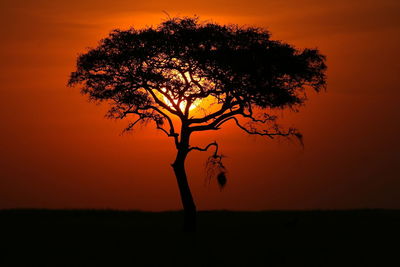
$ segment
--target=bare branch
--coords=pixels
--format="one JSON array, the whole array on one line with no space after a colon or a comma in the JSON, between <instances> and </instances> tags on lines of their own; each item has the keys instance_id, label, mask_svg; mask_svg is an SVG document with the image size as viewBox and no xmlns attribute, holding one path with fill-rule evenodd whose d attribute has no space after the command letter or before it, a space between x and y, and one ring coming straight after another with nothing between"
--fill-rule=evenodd
<instances>
[{"instance_id":1,"label":"bare branch","mask_svg":"<svg viewBox=\"0 0 400 267\"><path fill-rule=\"evenodd\" d=\"M147 87L146 90L152 97L156 103L169 112L179 117L180 117L181 114L177 111L168 106L167 104L160 100L152 90L151 88ZM157 90L157 91L161 91L162 92L161 90Z\"/></svg>"},{"instance_id":2,"label":"bare branch","mask_svg":"<svg viewBox=\"0 0 400 267\"><path fill-rule=\"evenodd\" d=\"M249 105L248 104L247 109L249 113L247 115L244 111L241 115L244 117L248 118L252 120L252 122L261 123L263 124L267 122L268 121L274 121L278 118L275 116L273 116L266 113L263 113L263 119L258 119L253 116L253 109L251 105Z\"/></svg>"},{"instance_id":3,"label":"bare branch","mask_svg":"<svg viewBox=\"0 0 400 267\"><path fill-rule=\"evenodd\" d=\"M171 135L167 132L169 131L166 131L161 125L160 127L157 123L157 128L156 126L157 129L162 131L163 132L169 137L171 137Z\"/></svg>"},{"instance_id":4,"label":"bare branch","mask_svg":"<svg viewBox=\"0 0 400 267\"><path fill-rule=\"evenodd\" d=\"M141 117L140 116L137 120L132 123L128 123L130 124L125 128L121 134L125 134L124 133L129 131L140 121L144 119Z\"/></svg>"},{"instance_id":5,"label":"bare branch","mask_svg":"<svg viewBox=\"0 0 400 267\"><path fill-rule=\"evenodd\" d=\"M189 152L193 150L201 151L203 152L208 150L211 146L215 146L216 149L215 150L214 154L215 156L218 152L218 143L215 141L209 144L206 147L202 148L198 147L194 146L196 147L191 147L189 148Z\"/></svg>"},{"instance_id":6,"label":"bare branch","mask_svg":"<svg viewBox=\"0 0 400 267\"><path fill-rule=\"evenodd\" d=\"M154 110L164 117L168 121L170 128L170 135L178 135L175 131L173 123L171 118L166 114L162 111L156 107L152 106L147 106L147 107L152 109Z\"/></svg>"},{"instance_id":7,"label":"bare branch","mask_svg":"<svg viewBox=\"0 0 400 267\"><path fill-rule=\"evenodd\" d=\"M291 136L295 136L300 139L301 139L301 134L294 128L290 128L285 132L283 132L277 129L275 132L271 132L267 130L263 130L261 131L254 128L250 129L249 129L244 126L240 124L239 120L235 117L230 117L218 123L217 127L219 127L224 123L230 120L234 120L237 126L244 131L249 134L254 135L266 136L272 139L276 136L280 136L284 137Z\"/></svg>"},{"instance_id":8,"label":"bare branch","mask_svg":"<svg viewBox=\"0 0 400 267\"><path fill-rule=\"evenodd\" d=\"M149 105L142 108L137 108L137 110L129 110L123 113L127 114L131 113L136 114L140 116L142 113L139 112L139 110L145 110L152 109L157 112L167 120L170 128L169 131L169 132L163 128L159 122L153 118L153 119L156 123L157 129L161 130L169 137L173 137L176 145L177 145L179 141L178 138L179 134L175 132L175 128L171 118L165 113L158 108L154 106Z\"/></svg>"},{"instance_id":9,"label":"bare branch","mask_svg":"<svg viewBox=\"0 0 400 267\"><path fill-rule=\"evenodd\" d=\"M240 103L236 102L237 101L231 102L231 99L227 97L225 100L224 104L222 105L221 109L215 112L205 116L202 118L193 118L189 119L189 124L198 123L204 123L222 114L229 109L233 109L233 108Z\"/></svg>"},{"instance_id":10,"label":"bare branch","mask_svg":"<svg viewBox=\"0 0 400 267\"><path fill-rule=\"evenodd\" d=\"M213 130L217 130L219 129L218 126L220 122L228 118L242 113L243 112L243 108L239 108L237 109L221 115L212 122L206 125L197 126L189 127L189 130L192 132L196 131Z\"/></svg>"},{"instance_id":11,"label":"bare branch","mask_svg":"<svg viewBox=\"0 0 400 267\"><path fill-rule=\"evenodd\" d=\"M179 142L178 138L178 134L177 133L173 134L167 132L169 131L166 130L156 122L156 126L157 125L156 129L160 130L165 133L168 137L173 137L174 139L175 144L176 148L178 148Z\"/></svg>"}]
</instances>

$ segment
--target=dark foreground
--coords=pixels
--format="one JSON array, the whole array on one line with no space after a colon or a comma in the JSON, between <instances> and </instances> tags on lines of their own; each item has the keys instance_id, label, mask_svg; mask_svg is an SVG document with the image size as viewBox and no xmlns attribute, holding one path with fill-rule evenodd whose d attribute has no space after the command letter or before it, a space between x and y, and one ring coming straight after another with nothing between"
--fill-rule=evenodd
<instances>
[{"instance_id":1,"label":"dark foreground","mask_svg":"<svg viewBox=\"0 0 400 267\"><path fill-rule=\"evenodd\" d=\"M400 211L394 210L309 211L231 212L225 211L200 212L198 216L198 232L194 234L181 233L183 214L179 212L164 212L160 213L82 210L2 210L0 214L0 266L197 266L392 266L400 266Z\"/></svg>"}]
</instances>

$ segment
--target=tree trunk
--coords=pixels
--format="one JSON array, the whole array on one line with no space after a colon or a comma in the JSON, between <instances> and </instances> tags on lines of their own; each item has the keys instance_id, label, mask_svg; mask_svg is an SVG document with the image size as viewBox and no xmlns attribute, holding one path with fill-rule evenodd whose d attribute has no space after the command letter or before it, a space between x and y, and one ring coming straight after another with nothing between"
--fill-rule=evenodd
<instances>
[{"instance_id":1,"label":"tree trunk","mask_svg":"<svg viewBox=\"0 0 400 267\"><path fill-rule=\"evenodd\" d=\"M192 232L196 231L196 208L189 186L185 170L185 164L184 166L185 161L188 151L186 148L183 148L178 150L177 156L175 161L172 165L177 181L180 193L182 203L184 211L184 232Z\"/></svg>"}]
</instances>

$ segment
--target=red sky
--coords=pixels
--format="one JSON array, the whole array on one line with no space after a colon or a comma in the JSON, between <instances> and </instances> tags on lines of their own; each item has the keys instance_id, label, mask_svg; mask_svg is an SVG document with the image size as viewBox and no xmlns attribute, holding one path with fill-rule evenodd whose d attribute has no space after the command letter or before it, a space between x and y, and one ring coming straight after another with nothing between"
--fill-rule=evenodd
<instances>
[{"instance_id":1,"label":"red sky","mask_svg":"<svg viewBox=\"0 0 400 267\"><path fill-rule=\"evenodd\" d=\"M221 193L215 182L208 185L205 181L204 163L209 153L192 152L187 163L191 187L199 209L222 209L245 210L278 209L391 208L400 208L400 143L397 136L400 131L398 100L400 96L399 84L400 70L400 5L398 1L294 1L216 1L88 1L2 0L0 4L1 38L0 47L0 117L0 208L34 207L39 208L103 208L157 210L181 209L176 182L170 164L173 160L175 151L172 142L150 126L137 128L132 134L120 135L125 123L104 119L106 107L90 104L77 88L67 88L66 84L78 54L93 46L112 29L156 25L166 18L163 9L172 16L199 15L202 20L262 27L271 31L273 39L283 40L299 48L318 47L328 58L328 90L319 94L311 93L308 101L299 113L286 115L284 120L301 130L305 137L305 148L286 142L250 137L230 125L219 131L193 137L193 145L203 145L216 139L220 144L221 152L227 156L225 163L228 169L228 185Z\"/></svg>"}]
</instances>

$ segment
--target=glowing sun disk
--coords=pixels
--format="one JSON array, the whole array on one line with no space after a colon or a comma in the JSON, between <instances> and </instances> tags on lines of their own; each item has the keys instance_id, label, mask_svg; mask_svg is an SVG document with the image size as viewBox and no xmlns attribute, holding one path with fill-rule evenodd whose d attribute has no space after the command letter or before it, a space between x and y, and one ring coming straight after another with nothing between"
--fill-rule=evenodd
<instances>
[{"instance_id":1,"label":"glowing sun disk","mask_svg":"<svg viewBox=\"0 0 400 267\"><path fill-rule=\"evenodd\" d=\"M201 101L199 100L194 101L189 108L189 110L191 110L195 109L199 105ZM175 109L173 105L168 99L168 98L164 96L163 98L164 102L165 103L170 107L174 109ZM179 104L179 108L182 112L183 111L185 110L187 101L183 101ZM178 101L174 101L175 105L177 102Z\"/></svg>"}]
</instances>

